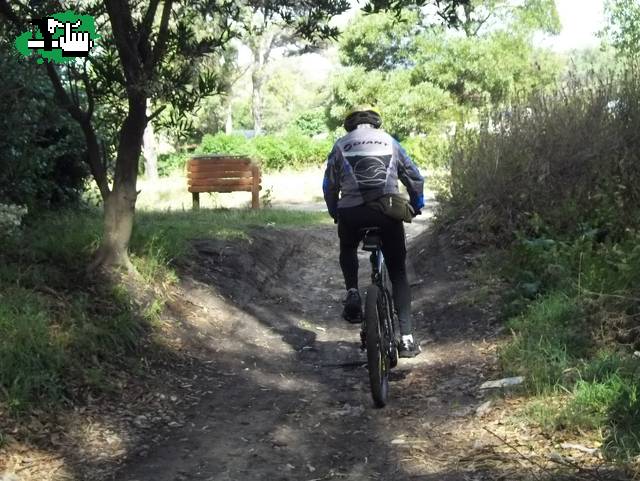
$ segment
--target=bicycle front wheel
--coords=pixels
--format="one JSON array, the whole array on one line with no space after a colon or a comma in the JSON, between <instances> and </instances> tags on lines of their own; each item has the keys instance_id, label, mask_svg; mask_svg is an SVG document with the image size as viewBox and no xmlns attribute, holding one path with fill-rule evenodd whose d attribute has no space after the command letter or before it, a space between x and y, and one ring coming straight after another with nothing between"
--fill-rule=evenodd
<instances>
[{"instance_id":1,"label":"bicycle front wheel","mask_svg":"<svg viewBox=\"0 0 640 481\"><path fill-rule=\"evenodd\" d=\"M388 398L388 384L389 362L387 351L383 345L383 338L381 331L383 302L382 298L383 294L374 283L367 290L365 306L366 343L368 367L372 396L375 406L380 408L385 406Z\"/></svg>"}]
</instances>

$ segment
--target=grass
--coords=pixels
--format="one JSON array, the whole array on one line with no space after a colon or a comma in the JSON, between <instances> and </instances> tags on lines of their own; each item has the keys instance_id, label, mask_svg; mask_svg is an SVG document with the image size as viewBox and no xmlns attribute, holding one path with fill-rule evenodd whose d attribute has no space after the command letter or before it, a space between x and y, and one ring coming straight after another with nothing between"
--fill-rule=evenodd
<instances>
[{"instance_id":1,"label":"grass","mask_svg":"<svg viewBox=\"0 0 640 481\"><path fill-rule=\"evenodd\" d=\"M301 227L330 221L330 218L323 212L310 212L275 209L249 210L229 209L207 210L179 212L174 211L162 212L145 211L138 214L130 248L135 255L149 256L167 261L184 255L190 239L215 237L229 239L246 237L249 229L258 226L285 227Z\"/></svg>"},{"instance_id":2,"label":"grass","mask_svg":"<svg viewBox=\"0 0 640 481\"><path fill-rule=\"evenodd\" d=\"M513 340L501 351L501 359L505 372L515 375L525 375L527 389L536 394L544 394L563 380L563 373L572 366L573 362L585 354L590 341L582 313L577 305L562 295L554 295L532 305L527 312L511 320L507 325L514 333Z\"/></svg>"},{"instance_id":3,"label":"grass","mask_svg":"<svg viewBox=\"0 0 640 481\"><path fill-rule=\"evenodd\" d=\"M505 373L526 376L525 388L532 398L524 414L551 435L558 432L591 433L599 439L605 455L612 459L630 461L640 453L640 360L634 353L640 339L625 345L615 342L617 332L627 332L636 326L637 296L634 281L640 274L636 234L629 233L630 238L614 243L587 246L582 238L573 244L567 242L558 248L557 243L552 251L538 251L537 257L532 255L520 268L527 269L524 277L532 276L540 281L540 291L522 312L512 317L507 324L513 334L511 340L501 348L500 359ZM538 265L560 264L562 276L544 277L544 269L532 273ZM576 255L576 245L582 255Z\"/></svg>"},{"instance_id":4,"label":"grass","mask_svg":"<svg viewBox=\"0 0 640 481\"><path fill-rule=\"evenodd\" d=\"M327 221L323 214L277 210L204 210L197 212L139 212L131 242L131 256L146 285L159 287L155 298L140 307L124 285L101 283L87 276L85 269L100 238L102 225L100 211L88 209L44 214L29 217L19 237L5 240L0 257L0 403L16 413L27 411L31 408L53 406L86 390L109 391L110 373L123 369L133 369L140 352L148 341L164 308L163 287L176 281L177 275L172 266L173 261L187 255L191 238L247 238L252 228L257 226L300 227Z\"/></svg>"}]
</instances>

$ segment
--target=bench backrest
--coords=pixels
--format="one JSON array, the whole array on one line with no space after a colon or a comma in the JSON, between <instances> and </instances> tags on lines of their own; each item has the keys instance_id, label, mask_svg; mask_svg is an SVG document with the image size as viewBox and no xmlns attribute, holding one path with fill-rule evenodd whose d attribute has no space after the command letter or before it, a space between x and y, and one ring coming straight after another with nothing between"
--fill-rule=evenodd
<instances>
[{"instance_id":1,"label":"bench backrest","mask_svg":"<svg viewBox=\"0 0 640 481\"><path fill-rule=\"evenodd\" d=\"M188 191L195 194L202 192L228 192L243 191L252 192L252 204L255 208L261 186L261 175L259 167L248 157L221 155L199 155L191 158L188 162Z\"/></svg>"}]
</instances>

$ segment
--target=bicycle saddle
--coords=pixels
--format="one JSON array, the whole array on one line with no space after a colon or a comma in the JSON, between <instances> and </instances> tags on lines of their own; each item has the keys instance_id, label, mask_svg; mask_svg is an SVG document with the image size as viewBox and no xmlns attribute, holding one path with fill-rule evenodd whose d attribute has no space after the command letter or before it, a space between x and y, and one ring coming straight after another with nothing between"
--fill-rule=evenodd
<instances>
[{"instance_id":1,"label":"bicycle saddle","mask_svg":"<svg viewBox=\"0 0 640 481\"><path fill-rule=\"evenodd\" d=\"M366 227L359 230L363 235L363 250L368 251L376 251L381 245L380 227Z\"/></svg>"}]
</instances>

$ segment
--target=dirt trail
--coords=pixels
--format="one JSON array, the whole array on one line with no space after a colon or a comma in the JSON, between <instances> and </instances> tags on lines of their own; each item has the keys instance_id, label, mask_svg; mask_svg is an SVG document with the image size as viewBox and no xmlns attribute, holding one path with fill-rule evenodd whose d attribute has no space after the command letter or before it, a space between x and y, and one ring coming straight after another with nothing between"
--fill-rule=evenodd
<instances>
[{"instance_id":1,"label":"dirt trail","mask_svg":"<svg viewBox=\"0 0 640 481\"><path fill-rule=\"evenodd\" d=\"M188 331L204 367L193 378L209 393L187 416L183 426L175 428L169 439L143 453L144 458L134 453L115 479L122 481L356 480L457 480L520 479L516 470L480 464L475 454L492 445L489 434L483 433L475 410L487 400L478 388L493 368L493 343L484 341L495 335L491 314L475 302L473 283L469 280L464 257L451 251L445 239L429 233L424 222L410 226L410 281L413 285L413 309L424 354L412 360L402 360L392 375L389 406L381 410L372 407L364 355L359 350L359 328L340 320L342 280L337 261L337 238L332 225L294 230L256 228L250 242L194 241L197 254L181 267L183 297L180 311L189 318ZM367 285L368 265L365 254L361 259L361 288Z\"/></svg>"}]
</instances>

